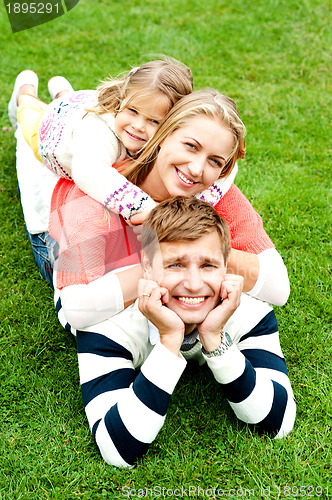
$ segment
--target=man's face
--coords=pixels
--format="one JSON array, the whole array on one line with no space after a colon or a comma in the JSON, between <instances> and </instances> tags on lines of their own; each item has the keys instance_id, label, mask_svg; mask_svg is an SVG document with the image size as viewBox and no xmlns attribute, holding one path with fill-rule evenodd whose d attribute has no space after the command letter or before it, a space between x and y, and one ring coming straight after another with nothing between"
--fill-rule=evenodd
<instances>
[{"instance_id":1,"label":"man's face","mask_svg":"<svg viewBox=\"0 0 332 500\"><path fill-rule=\"evenodd\" d=\"M167 307L177 313L186 325L195 325L202 322L210 311L216 307L220 300L220 292L221 284L225 277L226 269L221 249L220 238L215 230L194 241L183 241L160 244L160 253L155 254L149 273L149 279L156 281L159 285L168 289L169 293L169 299L167 303Z\"/></svg>"}]
</instances>

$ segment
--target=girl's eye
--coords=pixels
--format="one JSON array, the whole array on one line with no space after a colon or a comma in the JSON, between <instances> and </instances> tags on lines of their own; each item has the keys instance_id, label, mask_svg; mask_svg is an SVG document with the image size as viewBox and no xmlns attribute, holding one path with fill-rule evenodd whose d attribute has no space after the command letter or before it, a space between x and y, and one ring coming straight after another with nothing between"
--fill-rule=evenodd
<instances>
[{"instance_id":1,"label":"girl's eye","mask_svg":"<svg viewBox=\"0 0 332 500\"><path fill-rule=\"evenodd\" d=\"M153 124L158 126L159 125L159 121L152 119L150 119L150 122Z\"/></svg>"},{"instance_id":2,"label":"girl's eye","mask_svg":"<svg viewBox=\"0 0 332 500\"><path fill-rule=\"evenodd\" d=\"M192 150L196 150L197 149L196 145L192 143L186 142L185 144L188 148Z\"/></svg>"},{"instance_id":3,"label":"girl's eye","mask_svg":"<svg viewBox=\"0 0 332 500\"><path fill-rule=\"evenodd\" d=\"M127 108L129 111L135 114L138 112L133 108Z\"/></svg>"}]
</instances>

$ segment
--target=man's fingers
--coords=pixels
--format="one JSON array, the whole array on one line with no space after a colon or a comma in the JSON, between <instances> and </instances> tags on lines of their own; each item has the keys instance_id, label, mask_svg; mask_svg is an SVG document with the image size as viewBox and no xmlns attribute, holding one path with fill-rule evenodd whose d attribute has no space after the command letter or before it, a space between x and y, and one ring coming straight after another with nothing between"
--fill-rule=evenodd
<instances>
[{"instance_id":1,"label":"man's fingers","mask_svg":"<svg viewBox=\"0 0 332 500\"><path fill-rule=\"evenodd\" d=\"M151 280L143 279L143 278L139 280L138 285L138 297L144 296L145 297L150 296L154 288L158 287L158 285L155 281Z\"/></svg>"}]
</instances>

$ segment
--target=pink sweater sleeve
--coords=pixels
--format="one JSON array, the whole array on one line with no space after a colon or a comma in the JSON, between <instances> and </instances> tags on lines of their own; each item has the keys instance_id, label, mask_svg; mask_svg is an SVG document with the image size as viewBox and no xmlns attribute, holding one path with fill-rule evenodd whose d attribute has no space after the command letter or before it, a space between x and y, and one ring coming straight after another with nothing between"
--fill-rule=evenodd
<instances>
[{"instance_id":1,"label":"pink sweater sleeve","mask_svg":"<svg viewBox=\"0 0 332 500\"><path fill-rule=\"evenodd\" d=\"M234 183L231 187L215 207L216 211L226 220L229 226L231 237L231 244L232 248L250 253L258 254L270 248L274 248L274 244L264 230L262 220L258 213L254 209L247 198L243 194Z\"/></svg>"},{"instance_id":2,"label":"pink sweater sleeve","mask_svg":"<svg viewBox=\"0 0 332 500\"><path fill-rule=\"evenodd\" d=\"M99 203L84 193L71 181L60 179L54 190L52 198L49 228L51 236L59 242L59 256L55 265L56 275L56 285L59 290L70 285L87 284L103 276L106 272L139 262L139 245L135 236L118 215L109 212Z\"/></svg>"}]
</instances>

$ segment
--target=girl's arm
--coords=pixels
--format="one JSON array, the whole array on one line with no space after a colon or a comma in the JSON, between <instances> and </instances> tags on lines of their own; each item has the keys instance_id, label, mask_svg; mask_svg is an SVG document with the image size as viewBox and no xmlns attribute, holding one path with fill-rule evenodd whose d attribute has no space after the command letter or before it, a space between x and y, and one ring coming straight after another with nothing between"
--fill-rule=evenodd
<instances>
[{"instance_id":1,"label":"girl's arm","mask_svg":"<svg viewBox=\"0 0 332 500\"><path fill-rule=\"evenodd\" d=\"M120 214L128 223L131 216L137 213L151 210L156 204L148 195L135 185L131 183L112 166L126 157L125 149L115 135L112 128L113 117L109 115L98 116L89 112L74 129L73 140L72 177L77 186L84 192L113 212Z\"/></svg>"},{"instance_id":2,"label":"girl's arm","mask_svg":"<svg viewBox=\"0 0 332 500\"><path fill-rule=\"evenodd\" d=\"M215 208L220 215L224 217L230 228L232 250L229 265L229 272L242 275L245 279L245 290L252 296L279 306L285 304L288 298L290 289L287 271L280 255L276 250L273 243L263 228L262 220L242 192L233 184L222 199L218 202Z\"/></svg>"}]
</instances>

